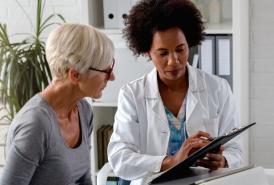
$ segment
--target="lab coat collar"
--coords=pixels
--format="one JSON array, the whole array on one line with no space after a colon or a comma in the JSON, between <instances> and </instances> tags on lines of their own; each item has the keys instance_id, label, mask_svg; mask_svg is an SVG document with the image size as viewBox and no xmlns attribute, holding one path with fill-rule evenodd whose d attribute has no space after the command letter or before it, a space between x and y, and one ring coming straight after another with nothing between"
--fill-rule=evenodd
<instances>
[{"instance_id":1,"label":"lab coat collar","mask_svg":"<svg viewBox=\"0 0 274 185\"><path fill-rule=\"evenodd\" d=\"M164 108L163 103L161 100L161 98L159 92L157 76L157 71L155 67L148 75L145 84L145 97L147 101L147 106L149 106L153 111L158 118L160 122L165 123L167 123L167 119ZM162 132L168 132L168 125L166 124L159 124ZM159 121L155 121L156 124Z\"/></svg>"},{"instance_id":2,"label":"lab coat collar","mask_svg":"<svg viewBox=\"0 0 274 185\"><path fill-rule=\"evenodd\" d=\"M147 76L147 79L145 83L145 98L151 99L160 98L159 90L158 86L157 75L157 71L155 67ZM202 91L205 89L205 85L202 77L199 77L200 73L197 73L197 69L187 64L188 75L189 79L189 90L193 93Z\"/></svg>"},{"instance_id":3,"label":"lab coat collar","mask_svg":"<svg viewBox=\"0 0 274 185\"><path fill-rule=\"evenodd\" d=\"M197 69L188 64L187 65L188 74L189 82L189 87L190 91L195 92L199 92L204 90L205 88L205 82L204 82L202 77L198 76L200 75L201 75L201 74L197 72Z\"/></svg>"},{"instance_id":4,"label":"lab coat collar","mask_svg":"<svg viewBox=\"0 0 274 185\"><path fill-rule=\"evenodd\" d=\"M145 98L150 99L160 98L158 84L157 75L157 71L155 67L147 76L147 79L145 83Z\"/></svg>"}]
</instances>

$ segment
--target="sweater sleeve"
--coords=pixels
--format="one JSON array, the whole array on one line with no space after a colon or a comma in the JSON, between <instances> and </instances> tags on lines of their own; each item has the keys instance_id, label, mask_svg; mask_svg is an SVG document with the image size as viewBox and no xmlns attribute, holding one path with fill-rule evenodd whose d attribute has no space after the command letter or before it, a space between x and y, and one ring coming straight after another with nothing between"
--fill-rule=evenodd
<instances>
[{"instance_id":1,"label":"sweater sleeve","mask_svg":"<svg viewBox=\"0 0 274 185\"><path fill-rule=\"evenodd\" d=\"M47 150L50 137L49 135L51 128L50 120L46 113L42 110L32 109L19 114L12 123L8 133L7 144L7 157L5 166L3 170L2 177L0 180L0 184L11 185L15 184L18 185L26 185L30 184L33 175L40 161L42 161L44 156L45 151Z\"/></svg>"}]
</instances>

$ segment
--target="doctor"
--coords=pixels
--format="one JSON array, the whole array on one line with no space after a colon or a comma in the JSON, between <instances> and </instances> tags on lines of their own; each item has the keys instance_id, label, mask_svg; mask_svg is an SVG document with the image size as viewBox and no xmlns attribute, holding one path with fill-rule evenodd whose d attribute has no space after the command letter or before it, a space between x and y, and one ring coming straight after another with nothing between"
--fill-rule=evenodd
<instances>
[{"instance_id":1,"label":"doctor","mask_svg":"<svg viewBox=\"0 0 274 185\"><path fill-rule=\"evenodd\" d=\"M226 80L192 67L188 64L189 48L200 44L204 36L204 28L199 10L189 0L143 0L136 4L131 10L126 23L124 34L130 48L136 56L145 55L151 59L155 67L150 73L128 84L121 88L118 100L118 109L115 117L114 130L108 148L108 156L109 162L116 175L123 179L131 180L131 184L144 184L145 177L157 172L164 171L187 158L192 152L208 144L208 139L224 134L234 128L239 126L239 119L230 87ZM207 153L207 160L202 159L196 164L213 170L226 167L234 167L240 165L242 157L241 139L232 141L220 149L218 153Z\"/></svg>"}]
</instances>

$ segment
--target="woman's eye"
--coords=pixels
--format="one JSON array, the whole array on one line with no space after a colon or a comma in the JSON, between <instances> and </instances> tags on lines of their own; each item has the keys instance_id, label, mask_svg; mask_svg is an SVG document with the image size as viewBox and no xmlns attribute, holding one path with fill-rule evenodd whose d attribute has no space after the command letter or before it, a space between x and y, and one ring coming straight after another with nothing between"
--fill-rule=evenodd
<instances>
[{"instance_id":1,"label":"woman's eye","mask_svg":"<svg viewBox=\"0 0 274 185\"><path fill-rule=\"evenodd\" d=\"M184 51L184 49L182 48L178 49L177 48L176 52L180 53Z\"/></svg>"},{"instance_id":2,"label":"woman's eye","mask_svg":"<svg viewBox=\"0 0 274 185\"><path fill-rule=\"evenodd\" d=\"M160 53L160 56L164 56L168 55L168 52L164 52Z\"/></svg>"}]
</instances>

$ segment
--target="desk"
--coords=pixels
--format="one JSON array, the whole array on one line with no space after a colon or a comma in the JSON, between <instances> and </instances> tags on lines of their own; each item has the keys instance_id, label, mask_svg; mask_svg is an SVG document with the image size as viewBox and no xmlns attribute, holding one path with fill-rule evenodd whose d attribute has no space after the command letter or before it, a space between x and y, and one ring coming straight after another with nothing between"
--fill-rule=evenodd
<instances>
[{"instance_id":1,"label":"desk","mask_svg":"<svg viewBox=\"0 0 274 185\"><path fill-rule=\"evenodd\" d=\"M195 176L187 177L187 178L170 181L164 183L160 183L157 185L183 185L181 184L188 185L192 184L207 185L229 185L233 184L250 185L274 185L274 169L264 169L261 167L256 167L251 169L245 168L241 168L237 170L221 169L217 171L211 173L207 173L207 174L203 172Z\"/></svg>"},{"instance_id":2,"label":"desk","mask_svg":"<svg viewBox=\"0 0 274 185\"><path fill-rule=\"evenodd\" d=\"M274 169L264 169L264 171L266 175L269 185L274 185Z\"/></svg>"}]
</instances>

